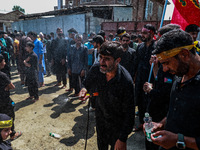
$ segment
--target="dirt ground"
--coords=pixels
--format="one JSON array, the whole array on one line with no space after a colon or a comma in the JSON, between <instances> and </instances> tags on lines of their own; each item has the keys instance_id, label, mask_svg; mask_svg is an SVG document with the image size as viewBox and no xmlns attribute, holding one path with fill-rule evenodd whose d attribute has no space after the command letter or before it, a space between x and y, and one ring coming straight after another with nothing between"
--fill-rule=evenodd
<instances>
[{"instance_id":1,"label":"dirt ground","mask_svg":"<svg viewBox=\"0 0 200 150\"><path fill-rule=\"evenodd\" d=\"M63 89L59 87L53 87L56 83L56 79L54 75L49 77L45 77L45 87L39 88L39 92L40 100L34 103L30 100L25 100L29 96L28 93L27 87L22 87L20 84L19 75L18 75L15 67L12 67L12 82L16 88L11 91L11 97L15 103L15 127L16 131L22 131L23 135L17 139L12 142L12 146L14 150L84 150L85 144L86 129L87 119L87 103L83 104L80 100L71 100L67 102L63 101L69 96L73 96L73 93L68 93ZM94 113L93 111L90 115L88 139L87 146L87 150L97 150L95 123ZM144 137L142 132L133 133L129 136L128 143L128 150L144 150ZM61 138L59 139L49 136L50 132L56 133L61 135Z\"/></svg>"}]
</instances>

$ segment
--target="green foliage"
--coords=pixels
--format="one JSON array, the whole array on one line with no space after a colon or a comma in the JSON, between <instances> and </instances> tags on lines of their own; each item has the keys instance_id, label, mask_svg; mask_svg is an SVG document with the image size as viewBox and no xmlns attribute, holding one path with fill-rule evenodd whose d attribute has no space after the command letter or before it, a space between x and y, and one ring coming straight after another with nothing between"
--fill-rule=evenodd
<instances>
[{"instance_id":1,"label":"green foliage","mask_svg":"<svg viewBox=\"0 0 200 150\"><path fill-rule=\"evenodd\" d=\"M14 5L12 9L13 11L17 10L22 11L20 12L25 13L25 9L24 9L19 6L15 5L15 7Z\"/></svg>"}]
</instances>

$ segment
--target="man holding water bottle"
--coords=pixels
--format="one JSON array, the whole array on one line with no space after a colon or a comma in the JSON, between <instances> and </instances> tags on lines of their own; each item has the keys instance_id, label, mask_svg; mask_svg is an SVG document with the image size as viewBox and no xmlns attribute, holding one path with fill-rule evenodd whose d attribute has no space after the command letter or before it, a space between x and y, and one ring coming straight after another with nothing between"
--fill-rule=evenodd
<instances>
[{"instance_id":1,"label":"man holding water bottle","mask_svg":"<svg viewBox=\"0 0 200 150\"><path fill-rule=\"evenodd\" d=\"M196 53L196 49L192 38L189 34L182 30L178 29L179 30L173 30L164 34L157 43L155 52L153 52L157 57L160 63L162 64L164 72L168 71L172 74L174 74L178 76L174 82L172 88L170 98L170 102L169 109L167 117L158 123L153 122L154 126L152 130L151 138L154 143L161 146L161 149L168 149L172 150L181 149L188 149L186 150L195 149L200 149L200 118L199 120L200 112L199 108L200 104L200 96L199 92L200 86L200 57Z\"/></svg>"}]
</instances>

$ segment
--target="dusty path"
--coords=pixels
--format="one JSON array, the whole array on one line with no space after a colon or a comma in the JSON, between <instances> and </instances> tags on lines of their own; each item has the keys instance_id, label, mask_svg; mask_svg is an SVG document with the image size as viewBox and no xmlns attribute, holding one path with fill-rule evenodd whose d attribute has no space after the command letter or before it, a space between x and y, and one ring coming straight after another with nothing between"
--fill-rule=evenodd
<instances>
[{"instance_id":1,"label":"dusty path","mask_svg":"<svg viewBox=\"0 0 200 150\"><path fill-rule=\"evenodd\" d=\"M74 93L68 93L63 89L54 86L56 82L55 76L45 77L45 84L46 86L39 89L40 100L34 103L30 100L25 100L29 96L28 94L27 87L22 87L20 84L19 76L16 71L14 67L12 69L12 82L17 87L11 91L11 97L16 104L15 107L15 125L16 131L22 131L23 135L19 138L12 142L12 147L17 150L84 150L86 130L87 114L87 104L82 104L80 100L75 100L67 102L67 103L63 101L64 99L73 94ZM135 134L131 134L128 141L128 150L144 150L144 138L141 131ZM94 113L90 113L90 119L89 132L87 150L97 150ZM61 135L61 139L56 139L49 136L50 131Z\"/></svg>"}]
</instances>

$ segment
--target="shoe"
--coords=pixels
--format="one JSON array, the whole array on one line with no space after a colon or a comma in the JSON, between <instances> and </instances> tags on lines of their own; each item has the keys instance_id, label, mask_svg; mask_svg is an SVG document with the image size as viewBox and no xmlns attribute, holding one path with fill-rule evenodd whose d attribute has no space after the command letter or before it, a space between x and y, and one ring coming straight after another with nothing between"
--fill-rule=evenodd
<instances>
[{"instance_id":1,"label":"shoe","mask_svg":"<svg viewBox=\"0 0 200 150\"><path fill-rule=\"evenodd\" d=\"M21 130L20 132L16 132L14 136L10 137L11 142L12 141L18 138L22 135L22 134Z\"/></svg>"}]
</instances>

